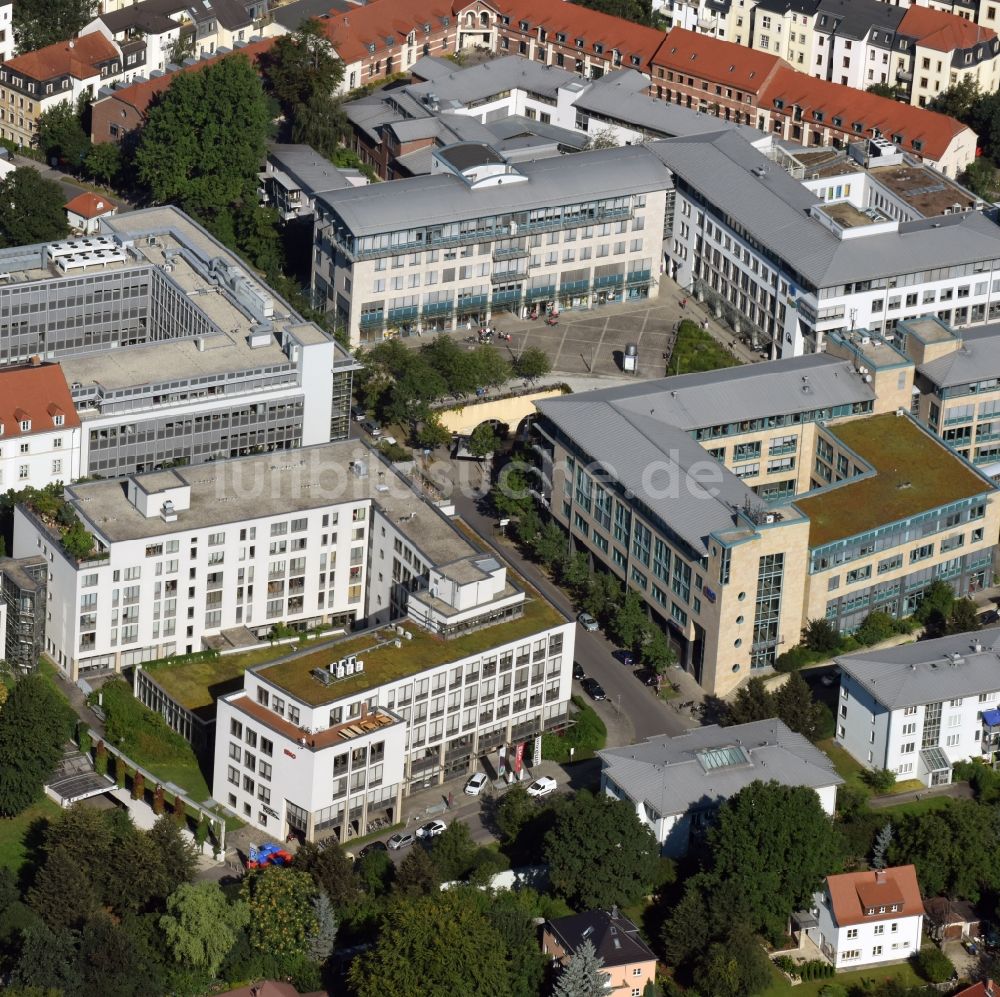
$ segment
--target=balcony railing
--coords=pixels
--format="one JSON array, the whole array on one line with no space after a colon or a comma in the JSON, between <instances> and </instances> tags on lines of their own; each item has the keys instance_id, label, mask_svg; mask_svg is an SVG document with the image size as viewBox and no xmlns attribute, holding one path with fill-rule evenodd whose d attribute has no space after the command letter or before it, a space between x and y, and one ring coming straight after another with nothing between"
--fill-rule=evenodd
<instances>
[{"instance_id":1,"label":"balcony railing","mask_svg":"<svg viewBox=\"0 0 1000 997\"><path fill-rule=\"evenodd\" d=\"M624 274L612 274L599 276L594 278L594 285L595 289L604 287L620 285L624 279Z\"/></svg>"},{"instance_id":2,"label":"balcony railing","mask_svg":"<svg viewBox=\"0 0 1000 997\"><path fill-rule=\"evenodd\" d=\"M462 297L458 298L457 309L460 313L466 311L476 310L485 306L487 302L487 295L481 294Z\"/></svg>"},{"instance_id":3,"label":"balcony railing","mask_svg":"<svg viewBox=\"0 0 1000 997\"><path fill-rule=\"evenodd\" d=\"M417 318L419 310L418 306L407 306L388 309L388 319L391 322L397 322L412 321Z\"/></svg>"},{"instance_id":4,"label":"balcony railing","mask_svg":"<svg viewBox=\"0 0 1000 997\"><path fill-rule=\"evenodd\" d=\"M526 296L528 300L532 300L552 298L555 294L555 285L547 285L543 287L534 287L527 290Z\"/></svg>"},{"instance_id":5,"label":"balcony railing","mask_svg":"<svg viewBox=\"0 0 1000 997\"><path fill-rule=\"evenodd\" d=\"M514 290L494 291L491 302L495 305L520 300L522 293L518 288Z\"/></svg>"},{"instance_id":6,"label":"balcony railing","mask_svg":"<svg viewBox=\"0 0 1000 997\"><path fill-rule=\"evenodd\" d=\"M628 285L637 285L650 282L651 276L651 270L645 268L645 270L629 272L627 275L626 281Z\"/></svg>"},{"instance_id":7,"label":"balcony railing","mask_svg":"<svg viewBox=\"0 0 1000 997\"><path fill-rule=\"evenodd\" d=\"M491 276L491 283L496 284L509 283L522 281L526 279L527 273L523 271L508 271L495 271Z\"/></svg>"},{"instance_id":8,"label":"balcony railing","mask_svg":"<svg viewBox=\"0 0 1000 997\"><path fill-rule=\"evenodd\" d=\"M378 311L376 312L366 312L361 315L359 323L361 327L368 327L381 326L384 322L384 312Z\"/></svg>"},{"instance_id":9,"label":"balcony railing","mask_svg":"<svg viewBox=\"0 0 1000 997\"><path fill-rule=\"evenodd\" d=\"M559 292L563 294L589 290L590 285L590 281L585 279L576 281L565 282L561 284Z\"/></svg>"},{"instance_id":10,"label":"balcony railing","mask_svg":"<svg viewBox=\"0 0 1000 997\"><path fill-rule=\"evenodd\" d=\"M509 248L494 249L492 256L494 260L506 260L526 257L530 255L530 250L526 247L507 247Z\"/></svg>"},{"instance_id":11,"label":"balcony railing","mask_svg":"<svg viewBox=\"0 0 1000 997\"><path fill-rule=\"evenodd\" d=\"M422 314L426 317L434 316L451 313L455 306L452 300L424 304Z\"/></svg>"}]
</instances>

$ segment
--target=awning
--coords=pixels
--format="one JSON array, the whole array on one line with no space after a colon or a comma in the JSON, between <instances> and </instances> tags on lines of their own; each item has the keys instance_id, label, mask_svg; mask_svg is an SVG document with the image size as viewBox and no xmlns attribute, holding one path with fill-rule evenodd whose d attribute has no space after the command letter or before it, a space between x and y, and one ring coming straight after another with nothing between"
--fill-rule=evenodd
<instances>
[{"instance_id":1,"label":"awning","mask_svg":"<svg viewBox=\"0 0 1000 997\"><path fill-rule=\"evenodd\" d=\"M950 771L952 766L945 752L939 746L926 748L921 750L920 755L920 760L927 772L931 773L945 770Z\"/></svg>"},{"instance_id":2,"label":"awning","mask_svg":"<svg viewBox=\"0 0 1000 997\"><path fill-rule=\"evenodd\" d=\"M991 727L1000 725L1000 709L983 710L982 719L984 724Z\"/></svg>"}]
</instances>

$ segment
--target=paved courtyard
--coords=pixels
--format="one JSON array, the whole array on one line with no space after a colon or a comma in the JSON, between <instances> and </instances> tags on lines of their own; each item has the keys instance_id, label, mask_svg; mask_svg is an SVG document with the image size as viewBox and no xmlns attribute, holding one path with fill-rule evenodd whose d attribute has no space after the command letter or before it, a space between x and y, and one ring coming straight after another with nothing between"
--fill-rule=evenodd
<instances>
[{"instance_id":1,"label":"paved courtyard","mask_svg":"<svg viewBox=\"0 0 1000 997\"><path fill-rule=\"evenodd\" d=\"M547 326L544 319L523 320L504 312L495 313L491 323L498 331L511 334L512 342L495 342L495 346L507 359L514 359L524 349L534 347L544 350L550 358L554 372L571 375L621 376L623 352L627 343L637 343L639 357L637 378L663 377L665 373L664 353L669 352L676 326L682 318L691 318L701 323L709 313L692 298L687 298L673 281L663 280L658 295L648 299L600 305L587 309L560 312L557 325ZM732 332L711 317L707 329L719 342L732 349L740 361L751 362L762 359L736 338ZM463 327L449 334L462 341L478 332Z\"/></svg>"}]
</instances>

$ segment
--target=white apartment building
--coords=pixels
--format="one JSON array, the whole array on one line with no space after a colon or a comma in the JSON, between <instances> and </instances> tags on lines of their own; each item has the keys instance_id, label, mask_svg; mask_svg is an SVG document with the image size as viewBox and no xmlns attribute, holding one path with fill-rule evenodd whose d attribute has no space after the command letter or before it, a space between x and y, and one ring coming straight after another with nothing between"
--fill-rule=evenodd
<instances>
[{"instance_id":1,"label":"white apartment building","mask_svg":"<svg viewBox=\"0 0 1000 997\"><path fill-rule=\"evenodd\" d=\"M669 168L674 186L672 238L666 251L669 271L681 286L707 300L712 308L773 357L821 351L829 332L865 328L889 336L900 321L930 314L958 328L983 324L1000 315L1000 227L973 208L979 202L949 179L907 159L888 142L869 142L849 150L859 158L855 176L812 173L808 156L789 156L776 149L769 159L732 131L655 143L648 146Z\"/></svg>"},{"instance_id":2,"label":"white apartment building","mask_svg":"<svg viewBox=\"0 0 1000 997\"><path fill-rule=\"evenodd\" d=\"M919 779L928 786L950 783L953 764L977 758L994 765L1000 750L1000 654L1000 630L992 629L847 656L838 659L841 675L836 739L856 760L873 769L888 769L903 779Z\"/></svg>"},{"instance_id":3,"label":"white apartment building","mask_svg":"<svg viewBox=\"0 0 1000 997\"><path fill-rule=\"evenodd\" d=\"M656 284L668 180L661 162L645 148L615 148L510 166L490 145L462 143L434 151L431 175L317 196L315 294L343 320L352 343L377 341L393 331L436 330L484 322L503 310L523 316L531 309L565 308L647 295Z\"/></svg>"},{"instance_id":4,"label":"white apartment building","mask_svg":"<svg viewBox=\"0 0 1000 997\"><path fill-rule=\"evenodd\" d=\"M793 732L777 718L722 728L716 725L699 728L674 737L662 736L648 738L643 743L601 750L601 788L606 794L633 804L638 818L651 830L665 855L679 857L687 853L693 836L711 825L720 804L756 781L775 781L788 786L807 786L815 790L825 814L834 816L837 787L843 783L828 757L801 735Z\"/></svg>"},{"instance_id":5,"label":"white apartment building","mask_svg":"<svg viewBox=\"0 0 1000 997\"><path fill-rule=\"evenodd\" d=\"M80 422L59 365L39 363L30 366L0 369L0 492L29 487L39 489L58 482L70 481L80 476L81 440Z\"/></svg>"},{"instance_id":6,"label":"white apartment building","mask_svg":"<svg viewBox=\"0 0 1000 997\"><path fill-rule=\"evenodd\" d=\"M914 865L828 876L825 890L814 895L815 911L818 926L808 928L807 933L818 945L837 970L905 961L920 949L924 911Z\"/></svg>"}]
</instances>

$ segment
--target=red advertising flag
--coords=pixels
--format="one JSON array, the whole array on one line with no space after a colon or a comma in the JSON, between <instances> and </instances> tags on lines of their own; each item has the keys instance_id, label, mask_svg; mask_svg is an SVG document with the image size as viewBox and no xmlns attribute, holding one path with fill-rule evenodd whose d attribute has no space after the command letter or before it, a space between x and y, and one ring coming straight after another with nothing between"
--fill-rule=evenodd
<instances>
[{"instance_id":1,"label":"red advertising flag","mask_svg":"<svg viewBox=\"0 0 1000 997\"><path fill-rule=\"evenodd\" d=\"M515 753L514 770L518 775L521 772L523 763L523 757L525 745L525 742L521 742L516 747Z\"/></svg>"}]
</instances>

